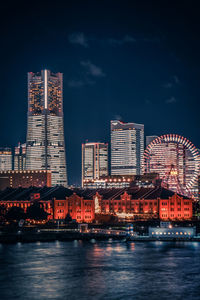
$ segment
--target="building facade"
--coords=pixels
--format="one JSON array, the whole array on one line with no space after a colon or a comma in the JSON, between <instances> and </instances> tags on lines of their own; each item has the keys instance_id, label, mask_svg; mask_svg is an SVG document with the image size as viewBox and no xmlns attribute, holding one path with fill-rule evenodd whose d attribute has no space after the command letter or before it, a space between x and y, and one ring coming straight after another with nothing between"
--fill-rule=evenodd
<instances>
[{"instance_id":1,"label":"building facade","mask_svg":"<svg viewBox=\"0 0 200 300\"><path fill-rule=\"evenodd\" d=\"M0 171L5 171L12 170L12 152L11 148L0 148Z\"/></svg>"},{"instance_id":2,"label":"building facade","mask_svg":"<svg viewBox=\"0 0 200 300\"><path fill-rule=\"evenodd\" d=\"M67 186L67 178L66 159L65 148L64 131L63 108L63 76L60 72L55 74L48 70L43 70L39 73L28 73L28 117L26 149L26 170L51 170L52 178L52 186L59 185Z\"/></svg>"},{"instance_id":3,"label":"building facade","mask_svg":"<svg viewBox=\"0 0 200 300\"><path fill-rule=\"evenodd\" d=\"M25 142L24 144L19 143L17 147L15 147L14 160L14 170L18 171L25 170L26 160L26 146Z\"/></svg>"},{"instance_id":4,"label":"building facade","mask_svg":"<svg viewBox=\"0 0 200 300\"><path fill-rule=\"evenodd\" d=\"M144 139L144 125L140 124L132 123L126 123L116 120L111 122L111 175L138 175L142 174L143 168Z\"/></svg>"},{"instance_id":5,"label":"building facade","mask_svg":"<svg viewBox=\"0 0 200 300\"><path fill-rule=\"evenodd\" d=\"M87 180L97 180L101 178L103 176L107 176L108 174L108 144L106 143L101 143L97 142L99 143L86 143L82 144L82 188Z\"/></svg>"},{"instance_id":6,"label":"building facade","mask_svg":"<svg viewBox=\"0 0 200 300\"><path fill-rule=\"evenodd\" d=\"M149 174L139 175L127 175L119 176L121 175L104 176L98 179L90 179L84 180L83 184L83 188L93 189L97 189L101 188L105 189L114 188L121 188L134 186L143 187L152 187L159 186L161 185L161 181L159 178L158 174L154 173L147 173Z\"/></svg>"},{"instance_id":7,"label":"building facade","mask_svg":"<svg viewBox=\"0 0 200 300\"><path fill-rule=\"evenodd\" d=\"M29 188L30 186L39 187L45 187L43 186L51 187L51 171L47 170L38 170L34 171L28 170L19 170L21 171L16 170L12 171L0 171L0 190L3 190L7 188L19 188L17 187Z\"/></svg>"},{"instance_id":8,"label":"building facade","mask_svg":"<svg viewBox=\"0 0 200 300\"><path fill-rule=\"evenodd\" d=\"M4 205L7 208L14 206L22 207L26 212L26 208L31 205L34 201L41 201L41 203L45 204L44 207L49 214L49 218L56 220L64 220L68 214L69 216L78 222L94 222L98 216L103 216L116 215L120 219L129 221L132 220L146 220L159 219L164 221L173 220L191 220L193 215L193 200L184 196L179 195L173 192L160 187L151 188L137 187L132 187L117 189L103 189L93 190L77 189L71 190L61 187L46 188L48 187L39 188L31 187L27 189L20 188L16 189L10 189L0 192L0 205Z\"/></svg>"}]
</instances>

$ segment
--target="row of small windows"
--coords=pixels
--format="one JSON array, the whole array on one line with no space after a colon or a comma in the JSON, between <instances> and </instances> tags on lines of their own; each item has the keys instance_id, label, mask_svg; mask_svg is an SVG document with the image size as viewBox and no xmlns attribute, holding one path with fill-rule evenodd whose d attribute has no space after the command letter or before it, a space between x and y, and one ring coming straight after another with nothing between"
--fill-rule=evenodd
<instances>
[{"instance_id":1,"label":"row of small windows","mask_svg":"<svg viewBox=\"0 0 200 300\"><path fill-rule=\"evenodd\" d=\"M167 206L168 204L168 202L162 202L163 207L164 206ZM188 201L183 203L185 204L183 205L190 205L190 202ZM170 202L171 207L172 206L176 204L174 202ZM181 202L177 202L177 205L181 205Z\"/></svg>"},{"instance_id":2,"label":"row of small windows","mask_svg":"<svg viewBox=\"0 0 200 300\"><path fill-rule=\"evenodd\" d=\"M156 231L158 232L152 232L152 235L155 235L153 234L158 235L189 235L190 237L191 233L192 232L166 232L162 233L164 232L160 232Z\"/></svg>"},{"instance_id":3,"label":"row of small windows","mask_svg":"<svg viewBox=\"0 0 200 300\"><path fill-rule=\"evenodd\" d=\"M167 218L168 216L168 214L162 214L162 218ZM184 214L185 217L189 217L191 215L189 214ZM177 217L181 217L184 215L180 214L177 214ZM173 213L171 216L172 217L174 217Z\"/></svg>"}]
</instances>

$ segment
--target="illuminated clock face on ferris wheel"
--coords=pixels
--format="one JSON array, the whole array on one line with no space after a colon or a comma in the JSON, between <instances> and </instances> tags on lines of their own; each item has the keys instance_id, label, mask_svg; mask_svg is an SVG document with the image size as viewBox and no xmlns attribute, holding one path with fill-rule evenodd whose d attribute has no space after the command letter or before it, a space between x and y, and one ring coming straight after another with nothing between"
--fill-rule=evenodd
<instances>
[{"instance_id":1,"label":"illuminated clock face on ferris wheel","mask_svg":"<svg viewBox=\"0 0 200 300\"><path fill-rule=\"evenodd\" d=\"M187 195L191 193L192 189L197 182L200 168L200 156L199 152L191 142L185 138L181 136L174 134L169 134L167 135L163 135L159 137L154 139L147 147L144 153L144 171L147 173L158 173L162 180L162 184L175 192Z\"/></svg>"}]
</instances>

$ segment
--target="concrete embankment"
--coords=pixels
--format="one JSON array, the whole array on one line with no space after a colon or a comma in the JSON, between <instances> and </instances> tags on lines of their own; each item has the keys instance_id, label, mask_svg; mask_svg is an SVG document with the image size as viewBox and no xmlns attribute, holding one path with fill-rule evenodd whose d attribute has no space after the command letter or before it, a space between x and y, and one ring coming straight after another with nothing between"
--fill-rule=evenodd
<instances>
[{"instance_id":1,"label":"concrete embankment","mask_svg":"<svg viewBox=\"0 0 200 300\"><path fill-rule=\"evenodd\" d=\"M200 236L196 237L186 238L155 238L147 236L131 236L126 238L125 234L102 233L98 232L99 233L90 232L80 233L79 231L71 230L48 230L40 231L42 230L34 231L23 231L25 232L19 230L14 232L10 231L6 232L0 232L0 243L13 243L22 242L20 243L40 242L61 241L68 241L79 240L88 241L93 239L98 240L107 240L111 239L116 240L123 240L129 242L129 241L138 242L166 241L172 242L183 241L193 241L200 242Z\"/></svg>"},{"instance_id":2,"label":"concrete embankment","mask_svg":"<svg viewBox=\"0 0 200 300\"><path fill-rule=\"evenodd\" d=\"M98 240L107 240L111 238L113 239L120 240L125 239L125 236L111 234L93 233L84 233L69 231L65 232L53 231L47 231L43 232L27 232L5 233L1 233L0 236L0 243L15 243L20 242L24 243L33 242L38 242L36 241L45 242L54 241L58 240L63 241L84 240L89 240L93 239Z\"/></svg>"},{"instance_id":3,"label":"concrete embankment","mask_svg":"<svg viewBox=\"0 0 200 300\"><path fill-rule=\"evenodd\" d=\"M157 241L176 242L180 241L185 242L194 242L194 241L196 242L200 242L200 236L197 237L197 236L190 238L155 238L147 236L130 236L132 237L127 237L126 241L140 242L144 242L144 241L148 242Z\"/></svg>"}]
</instances>

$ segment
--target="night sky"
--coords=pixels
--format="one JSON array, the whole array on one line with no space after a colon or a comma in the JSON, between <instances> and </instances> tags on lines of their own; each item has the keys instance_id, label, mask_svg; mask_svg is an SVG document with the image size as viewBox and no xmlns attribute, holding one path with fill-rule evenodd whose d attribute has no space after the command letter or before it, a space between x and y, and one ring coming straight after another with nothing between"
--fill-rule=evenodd
<instances>
[{"instance_id":1,"label":"night sky","mask_svg":"<svg viewBox=\"0 0 200 300\"><path fill-rule=\"evenodd\" d=\"M27 71L36 72L46 68L56 72L64 72L64 110L65 136L69 184L80 183L81 173L81 143L85 141L95 141L110 142L110 120L115 118L128 122L144 123L145 127L145 135L158 135L170 133L176 133L184 136L191 140L196 147L200 147L199 121L200 101L200 9L198 5L199 1L124 1L110 0L102 1L81 1L69 0L64 4L58 1L44 3L35 1L23 3L18 1L14 4L10 2L1 7L1 41L0 54L1 64L0 97L1 101L0 118L0 146L8 146L13 147L20 141L25 143L26 135L27 109Z\"/></svg>"}]
</instances>

